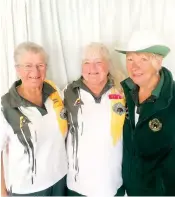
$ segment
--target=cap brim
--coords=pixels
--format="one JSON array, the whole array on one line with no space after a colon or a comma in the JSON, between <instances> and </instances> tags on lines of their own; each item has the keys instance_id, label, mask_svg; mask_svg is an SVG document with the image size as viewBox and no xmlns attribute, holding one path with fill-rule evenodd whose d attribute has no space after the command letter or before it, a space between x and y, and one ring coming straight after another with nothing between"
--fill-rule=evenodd
<instances>
[{"instance_id":1,"label":"cap brim","mask_svg":"<svg viewBox=\"0 0 175 197\"><path fill-rule=\"evenodd\" d=\"M146 52L151 53L158 54L164 57L167 56L170 51L170 48L166 46L162 45L155 45L144 49L136 50L126 50L114 49L120 53L127 54L125 53L132 52Z\"/></svg>"}]
</instances>

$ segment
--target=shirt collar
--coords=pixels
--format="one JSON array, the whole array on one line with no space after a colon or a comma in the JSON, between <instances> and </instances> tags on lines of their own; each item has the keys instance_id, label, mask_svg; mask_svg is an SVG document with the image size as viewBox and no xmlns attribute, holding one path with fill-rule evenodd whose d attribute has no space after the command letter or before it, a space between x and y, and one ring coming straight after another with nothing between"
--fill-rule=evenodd
<instances>
[{"instance_id":1,"label":"shirt collar","mask_svg":"<svg viewBox=\"0 0 175 197\"><path fill-rule=\"evenodd\" d=\"M21 85L23 81L19 80L15 82L12 86L9 91L10 99L10 103L11 107L15 108L18 107L22 106L27 107L32 106L32 103L28 101L19 95L17 91L17 87ZM52 86L45 82L43 84L42 95L43 93L43 104L49 96L54 92L56 91Z\"/></svg>"},{"instance_id":2,"label":"shirt collar","mask_svg":"<svg viewBox=\"0 0 175 197\"><path fill-rule=\"evenodd\" d=\"M164 74L161 70L160 72L160 79L157 85L153 91L152 91L151 95L155 97L156 99L159 98L161 90L163 86L164 82ZM131 78L127 78L125 82L128 87L132 92L136 92L137 91L138 93L139 88L132 80Z\"/></svg>"}]
</instances>

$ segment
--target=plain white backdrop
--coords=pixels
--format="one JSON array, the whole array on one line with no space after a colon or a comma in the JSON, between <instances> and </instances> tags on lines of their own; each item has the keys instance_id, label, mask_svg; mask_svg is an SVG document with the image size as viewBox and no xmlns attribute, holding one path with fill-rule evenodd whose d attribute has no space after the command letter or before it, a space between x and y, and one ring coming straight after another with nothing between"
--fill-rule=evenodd
<instances>
[{"instance_id":1,"label":"plain white backdrop","mask_svg":"<svg viewBox=\"0 0 175 197\"><path fill-rule=\"evenodd\" d=\"M33 41L44 46L50 57L48 72L48 78L54 80L61 89L69 82L78 78L81 72L81 56L82 48L88 43L93 41L102 42L110 48L114 62L115 73L119 67L125 70L125 66L124 55L118 55L114 50L114 46L121 42L126 42L133 30L141 28L153 28L158 31L163 35L168 44L171 48L171 52L164 61L164 65L168 68L175 74L175 65L174 61L175 51L175 0L1 0L0 3L0 95L5 93L11 85L16 79L13 57L13 51L17 44L24 41Z\"/></svg>"}]
</instances>

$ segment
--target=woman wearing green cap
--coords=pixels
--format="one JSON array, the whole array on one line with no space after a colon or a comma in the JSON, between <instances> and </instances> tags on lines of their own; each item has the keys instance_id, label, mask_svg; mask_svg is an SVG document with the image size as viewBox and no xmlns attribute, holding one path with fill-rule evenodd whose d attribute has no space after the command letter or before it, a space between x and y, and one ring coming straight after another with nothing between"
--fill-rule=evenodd
<instances>
[{"instance_id":1,"label":"woman wearing green cap","mask_svg":"<svg viewBox=\"0 0 175 197\"><path fill-rule=\"evenodd\" d=\"M175 189L174 185L175 181L175 166L174 168L175 159L175 87L171 72L166 68L162 66L162 59L168 54L170 50L155 33L149 30L140 31L134 32L126 48L122 50L120 49L115 49L120 53L126 54L126 65L129 77L121 83L125 94L127 105L127 113L124 126L123 141L123 162L122 171L123 181L126 192L129 196L175 196Z\"/></svg>"}]
</instances>

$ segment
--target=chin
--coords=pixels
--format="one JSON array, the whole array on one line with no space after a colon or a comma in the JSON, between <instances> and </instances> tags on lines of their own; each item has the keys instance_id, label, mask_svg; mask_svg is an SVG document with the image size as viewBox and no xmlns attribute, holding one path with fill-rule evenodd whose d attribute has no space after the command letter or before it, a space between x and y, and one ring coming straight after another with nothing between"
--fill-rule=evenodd
<instances>
[{"instance_id":1,"label":"chin","mask_svg":"<svg viewBox=\"0 0 175 197\"><path fill-rule=\"evenodd\" d=\"M141 81L133 79L132 79L135 84L140 85L141 83Z\"/></svg>"},{"instance_id":2,"label":"chin","mask_svg":"<svg viewBox=\"0 0 175 197\"><path fill-rule=\"evenodd\" d=\"M42 83L33 83L29 85L31 88L38 88L42 86L44 84Z\"/></svg>"},{"instance_id":3,"label":"chin","mask_svg":"<svg viewBox=\"0 0 175 197\"><path fill-rule=\"evenodd\" d=\"M143 83L143 79L140 77L131 77L131 79L132 79L134 83L138 85Z\"/></svg>"},{"instance_id":4,"label":"chin","mask_svg":"<svg viewBox=\"0 0 175 197\"><path fill-rule=\"evenodd\" d=\"M141 86L146 86L144 85L149 83L150 82L145 82L137 80L135 80L134 83L140 87Z\"/></svg>"},{"instance_id":5,"label":"chin","mask_svg":"<svg viewBox=\"0 0 175 197\"><path fill-rule=\"evenodd\" d=\"M97 78L97 80L89 80L88 82L94 85L97 85L101 83L101 80L100 82Z\"/></svg>"}]
</instances>

